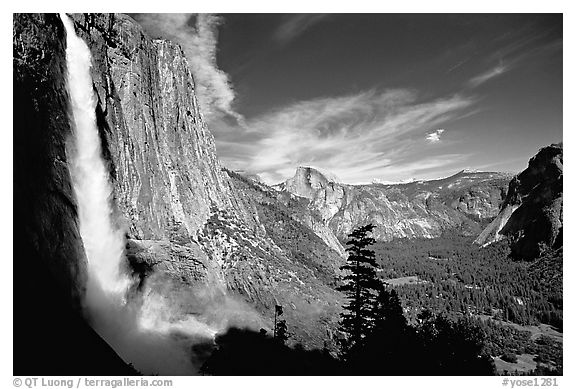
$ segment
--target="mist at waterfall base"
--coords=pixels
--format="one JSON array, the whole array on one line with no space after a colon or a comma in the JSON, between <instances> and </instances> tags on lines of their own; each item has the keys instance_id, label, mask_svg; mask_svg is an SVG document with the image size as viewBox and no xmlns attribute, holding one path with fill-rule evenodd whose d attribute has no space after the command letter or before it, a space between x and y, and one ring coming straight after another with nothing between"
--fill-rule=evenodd
<instances>
[{"instance_id":1,"label":"mist at waterfall base","mask_svg":"<svg viewBox=\"0 0 576 389\"><path fill-rule=\"evenodd\" d=\"M174 285L159 276L152 276L139 286L127 267L125 253L125 233L115 219L111 202L112 190L106 165L102 157L101 143L95 115L96 101L90 72L92 56L85 42L76 35L72 20L66 14L60 14L66 33L67 86L70 98L70 119L73 130L72 138L67 146L71 175L78 207L80 231L88 262L88 280L84 305L87 318L91 325L114 349L127 362L144 374L183 375L196 374L205 356L193 350L209 348L213 343L215 334L226 329L229 324L237 324L239 318L254 315L246 304L222 295L215 299L208 291L200 289L182 290L181 286ZM181 307L194 304L194 314L185 313Z\"/></svg>"}]
</instances>

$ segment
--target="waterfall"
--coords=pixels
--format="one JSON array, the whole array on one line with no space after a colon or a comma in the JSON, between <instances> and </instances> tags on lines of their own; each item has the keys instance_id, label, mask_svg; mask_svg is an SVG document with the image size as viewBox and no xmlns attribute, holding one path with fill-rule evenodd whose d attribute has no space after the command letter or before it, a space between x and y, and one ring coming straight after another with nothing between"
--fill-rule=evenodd
<instances>
[{"instance_id":1,"label":"waterfall","mask_svg":"<svg viewBox=\"0 0 576 389\"><path fill-rule=\"evenodd\" d=\"M87 287L87 297L89 301L95 299L99 290L108 295L123 298L131 282L123 269L125 240L123 232L114 226L112 217L113 213L110 200L112 189L105 163L102 157L101 143L95 115L97 101L93 88L90 70L92 57L89 49L85 42L75 34L73 23L67 16L61 15L66 31L67 82L70 101L73 138L70 153L72 157L70 167L73 185L78 205L80 232L84 245L88 262L89 283Z\"/></svg>"},{"instance_id":2,"label":"waterfall","mask_svg":"<svg viewBox=\"0 0 576 389\"><path fill-rule=\"evenodd\" d=\"M87 318L92 326L115 350L125 361L131 363L142 373L171 375L180 374L194 374L200 364L190 352L192 345L212 340L216 331L197 316L181 314L171 299L149 290L127 297L133 281L126 268L124 232L116 226L113 218L112 187L102 152L101 142L95 114L97 103L91 77L92 55L86 43L76 34L73 22L66 14L60 14L66 33L67 88L70 100L69 116L72 128L72 138L67 147L67 152L74 191L77 200L80 231L88 262L88 278L86 296L84 303Z\"/></svg>"}]
</instances>

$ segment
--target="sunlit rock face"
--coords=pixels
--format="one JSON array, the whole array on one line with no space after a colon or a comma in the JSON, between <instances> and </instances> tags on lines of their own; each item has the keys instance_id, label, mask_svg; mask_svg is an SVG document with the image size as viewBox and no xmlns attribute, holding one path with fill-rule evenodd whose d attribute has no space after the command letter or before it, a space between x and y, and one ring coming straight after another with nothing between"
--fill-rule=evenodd
<instances>
[{"instance_id":1,"label":"sunlit rock face","mask_svg":"<svg viewBox=\"0 0 576 389\"><path fill-rule=\"evenodd\" d=\"M198 234L204 227L214 210L229 210L243 225L257 233L259 227L249 204L237 197L216 156L214 140L199 110L194 87L194 80L183 52L179 46L168 41L150 39L138 24L128 16L117 14L87 15L73 15L77 33L89 44L93 57L92 77L98 98L99 126L113 184L118 220L123 224L132 243L128 247L127 254L133 265L140 261L151 270L159 270L175 274L186 284L200 281L210 281L210 287L224 291L226 287L223 277L214 276L215 267L198 241ZM192 266L196 262L203 266Z\"/></svg>"},{"instance_id":2,"label":"sunlit rock face","mask_svg":"<svg viewBox=\"0 0 576 389\"><path fill-rule=\"evenodd\" d=\"M328 222L338 212L343 205L344 194L344 189L342 185L330 180L322 173L314 168L306 167L299 167L293 177L285 181L285 183L280 185L280 188L301 197L311 200L314 206L320 213L323 220Z\"/></svg>"},{"instance_id":3,"label":"sunlit rock face","mask_svg":"<svg viewBox=\"0 0 576 389\"><path fill-rule=\"evenodd\" d=\"M214 140L199 110L195 93L194 80L182 49L170 41L150 39L136 22L126 15L84 15L75 17L78 34L88 42L94 57L93 77L99 100L103 135L110 153L108 157L114 178L118 206L128 225L130 236L139 239L165 239L180 228L182 235L195 237L209 217L212 206L222 209L231 209L248 225L255 226L257 222L245 203L236 197L216 157Z\"/></svg>"},{"instance_id":4,"label":"sunlit rock face","mask_svg":"<svg viewBox=\"0 0 576 389\"><path fill-rule=\"evenodd\" d=\"M376 238L388 240L397 237L430 237L439 235L444 228L459 227L471 232L478 230L478 220L496 216L506 191L507 178L495 173L460 173L444 180L396 185L344 185L311 168L300 168L295 177L278 190L223 170L216 154L214 140L198 107L193 76L180 47L168 41L151 39L128 15L73 15L76 33L88 43L92 56L92 78L98 102L96 112L102 150L113 187L114 221L127 232L126 254L132 270L144 285L151 278L165 280L181 295L189 287L207 290L209 296L233 295L249 303L262 318L263 326L271 327L275 304L282 305L294 340L309 346L322 347L331 341L344 297L333 289L345 253L338 238L345 237L354 227L371 222L377 224ZM38 116L19 115L26 119L37 118L38 129L26 150L27 132L16 134L15 156L22 167L42 174L17 178L15 194L19 197L32 196L34 208L22 209L23 226L38 225L30 240L38 253L47 256L48 266L56 273L65 275L62 281L76 302L80 299L86 276L85 261L76 223L75 205L66 164L65 145L69 130L66 118L66 98L63 88L64 69L51 53L63 53L65 38L58 16L41 18L39 27L28 35L15 35L15 69L36 78L40 89L37 100L26 106L42 110ZM36 45L40 28L52 33L44 35L50 42L36 50L18 50ZM49 84L43 83L50 68ZM26 151L35 156L28 161Z\"/></svg>"},{"instance_id":5,"label":"sunlit rock face","mask_svg":"<svg viewBox=\"0 0 576 389\"><path fill-rule=\"evenodd\" d=\"M548 249L563 246L562 234L563 230L563 144L555 144L543 148L530 160L527 168L511 180L506 198L498 217L479 235L475 242L481 245L486 245L506 237L511 240L512 256L519 259L533 259L544 253Z\"/></svg>"},{"instance_id":6,"label":"sunlit rock face","mask_svg":"<svg viewBox=\"0 0 576 389\"><path fill-rule=\"evenodd\" d=\"M479 222L496 216L505 197L510 175L499 173L463 171L445 179L388 185L382 184L358 185L346 185L329 180L321 172L309 167L302 167L297 169L295 176L276 186L278 190L285 191L309 200L309 208L319 212L323 221L329 226L338 237L343 238L356 227L370 223L375 224L374 236L381 240L390 240L396 238L430 238L438 236L446 229L458 228L469 234L476 234L481 230Z\"/></svg>"},{"instance_id":7,"label":"sunlit rock face","mask_svg":"<svg viewBox=\"0 0 576 389\"><path fill-rule=\"evenodd\" d=\"M126 252L130 264L143 283L152 275L168 277L179 289L202 286L213 295L234 295L250 303L270 328L276 303L285 306L285 315L295 339L309 346L322 347L327 333L335 327L342 296L331 288L342 260L342 246L328 229L317 221L292 218L288 230L304 229L304 246L313 248L313 254L289 246L282 239L281 234L266 227L256 201L241 191L221 166L216 154L214 139L198 107L193 75L181 48L170 41L151 39L133 19L124 15L83 15L73 15L77 34L88 43L93 57L92 77L98 98L97 110L104 155L108 163L114 190L117 219L127 231L128 242Z\"/></svg>"},{"instance_id":8,"label":"sunlit rock face","mask_svg":"<svg viewBox=\"0 0 576 389\"><path fill-rule=\"evenodd\" d=\"M92 57L91 75L97 100L96 117L103 155L113 188L113 220L126 234L126 257L142 291L157 287L159 292L191 299L190 290L202 290L203 305L219 307L204 300L225 301L244 300L260 317L258 325L271 329L275 304L282 305L294 340L310 347L322 347L336 325L343 297L333 287L342 258L342 247L330 230L307 213L297 217L290 213L282 224L271 219L276 208L270 211L244 192L221 166L217 158L214 141L198 107L193 78L181 48L168 41L150 39L129 16L103 15L71 15L76 33L88 44ZM36 323L36 315L45 316L57 312L58 301L73 306L64 318L46 329L56 338L68 333L81 344L85 339L103 350L99 353L112 353L80 318L79 311L87 280L86 259L78 228L77 208L71 182L66 147L71 134L65 78L66 35L59 15L15 15L14 22L15 119L14 135L15 179L15 242L20 254L15 259L15 294L26 297L18 316L28 323ZM299 247L290 247L285 234L298 233L301 239ZM42 344L52 338L38 331L39 338L26 334L33 343ZM74 370L100 374L114 370ZM35 301L48 310L31 309ZM184 306L198 308L192 300ZM19 329L31 330L19 321ZM45 350L53 350L56 346L50 344ZM75 320L82 324L71 327Z\"/></svg>"}]
</instances>

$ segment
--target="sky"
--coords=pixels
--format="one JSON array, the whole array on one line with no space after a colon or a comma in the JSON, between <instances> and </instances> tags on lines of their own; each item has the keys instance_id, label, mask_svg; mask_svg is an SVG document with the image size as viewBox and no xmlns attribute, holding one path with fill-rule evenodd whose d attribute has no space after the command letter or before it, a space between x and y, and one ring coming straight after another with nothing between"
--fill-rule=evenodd
<instances>
[{"instance_id":1,"label":"sky","mask_svg":"<svg viewBox=\"0 0 576 389\"><path fill-rule=\"evenodd\" d=\"M291 177L298 166L311 166L333 174L344 183L397 182L412 179L430 179L449 176L465 168L486 171L520 172L541 147L562 141L562 63L563 55L562 14L340 14L132 14L152 37L174 40L183 47L193 72L203 114L215 138L219 158L226 167L241 172L259 175L264 182L274 184Z\"/></svg>"}]
</instances>

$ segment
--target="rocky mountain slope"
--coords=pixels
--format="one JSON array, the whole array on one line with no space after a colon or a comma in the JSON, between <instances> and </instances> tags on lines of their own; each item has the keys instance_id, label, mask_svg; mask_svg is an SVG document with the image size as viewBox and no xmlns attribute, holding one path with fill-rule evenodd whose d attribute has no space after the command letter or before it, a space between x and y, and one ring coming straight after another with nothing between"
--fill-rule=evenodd
<instances>
[{"instance_id":1,"label":"rocky mountain slope","mask_svg":"<svg viewBox=\"0 0 576 389\"><path fill-rule=\"evenodd\" d=\"M496 216L506 195L506 190L510 176L502 173L462 171L448 178L428 181L420 181L403 184L389 184L349 185L331 181L315 169L308 167L299 167L293 177L274 187L280 191L293 194L309 200L309 208L320 214L324 223L331 228L338 237L343 238L357 226L372 223L376 225L374 232L375 237L380 240L390 240L396 238L429 238L439 236L444 229L460 228L470 234L478 234L481 230L481 222Z\"/></svg>"},{"instance_id":2,"label":"rocky mountain slope","mask_svg":"<svg viewBox=\"0 0 576 389\"><path fill-rule=\"evenodd\" d=\"M72 14L77 33L88 43L93 57L92 78L98 101L96 111L102 147L114 190L115 218L125 230L127 262L140 281L137 289L153 288L167 296L183 296L190 313L207 306L225 311L222 298L238 299L259 318L254 325L271 328L276 303L284 306L285 317L293 340L313 348L332 342L343 296L333 288L345 253L339 239L345 237L354 227L371 222L376 224L375 238L386 240L402 237L435 237L445 229L460 228L477 235L484 220L497 216L504 197L513 204L531 199L523 184L510 189L519 195L506 197L509 177L498 173L462 172L442 180L393 185L345 185L333 181L311 168L299 168L295 176L275 189L222 168L216 154L214 140L198 107L193 76L181 48L168 41L151 39L132 18L119 14ZM71 130L67 118L68 105L64 82L65 35L58 15L14 15L14 98L15 112L14 143L15 247L21 251L15 258L15 296L19 296L21 329L18 339L32 338L27 349L44 345L47 350L55 349L57 341L68 333L87 338L99 355L114 354L79 318L86 280L86 260L78 231L77 209L67 164L66 145ZM38 314L49 318L53 300L62 302L61 310L68 313L56 318L47 332L31 337ZM97 374L126 370L117 359L102 371L86 371ZM73 342L69 342L70 356L79 353ZM21 366L27 362L24 356L17 361ZM519 182L534 180L528 175Z\"/></svg>"},{"instance_id":3,"label":"rocky mountain slope","mask_svg":"<svg viewBox=\"0 0 576 389\"><path fill-rule=\"evenodd\" d=\"M330 228L323 222L321 214L317 210L308 208L308 200L304 198L285 191L278 191L271 187L248 175L241 174L228 170L226 170L233 181L237 190L250 201L252 201L256 204L260 215L264 214L263 207L275 210L269 218L270 222L279 217L286 216L293 220L299 228L303 227L311 230L329 247L336 251L341 257L345 255L344 249L341 243Z\"/></svg>"},{"instance_id":4,"label":"rocky mountain slope","mask_svg":"<svg viewBox=\"0 0 576 389\"><path fill-rule=\"evenodd\" d=\"M481 245L486 245L499 240L505 237L510 239L511 245L511 255L516 258L530 260L538 257L550 249L556 249L562 246L563 218L563 144L557 144L544 147L530 160L527 168L511 180L506 198L502 206L502 210L492 222L478 237L475 242Z\"/></svg>"},{"instance_id":5,"label":"rocky mountain slope","mask_svg":"<svg viewBox=\"0 0 576 389\"><path fill-rule=\"evenodd\" d=\"M342 248L329 230L313 221L289 217L272 229L271 214L263 211L261 204L235 187L234 181L222 168L216 155L214 140L198 108L193 77L181 48L168 41L151 39L129 16L114 14L72 14L77 34L89 45L93 57L92 76L98 102L96 111L103 152L113 185L116 219L125 229L127 238L126 255L131 268L140 279L139 289L152 288L168 296L185 296L185 304L192 310L211 308L226 314L225 298L247 303L256 314L254 325L272 328L275 304L283 305L292 338L310 347L321 347L335 324L341 304L341 295L332 288L341 258ZM38 134L33 141L35 159L25 160L30 135L23 131L16 138L16 148L26 174L17 188L17 194L22 194L22 218L33 232L28 240L34 242L41 264L51 270L75 311L79 310L86 278L82 244L77 231L76 209L64 149L70 132L67 116L67 98L64 88L64 61L65 39L62 25L58 15L21 16L15 18L15 31L26 31L26 35L15 33L15 78L37 77L34 83L25 79L20 116L25 120L35 120ZM302 247L293 247L286 243L293 232L298 234ZM44 200L35 195L34 184L46 189ZM42 92L36 100L29 100L39 84ZM24 270L16 277L25 278ZM29 125L23 120L22 129ZM330 241L334 250L324 242Z\"/></svg>"},{"instance_id":6,"label":"rocky mountain slope","mask_svg":"<svg viewBox=\"0 0 576 389\"><path fill-rule=\"evenodd\" d=\"M102 135L109 151L108 157L119 211L128 228L130 261L134 265L145 265L147 274L161 272L186 287L202 285L212 296L227 295L239 296L254 306L269 327L275 303L287 306L287 315L297 339L309 345L323 346L317 341L326 329L316 324L338 307L338 295L326 284L334 282L336 265L317 267L307 252L294 255L291 248L278 243L266 229L253 200L238 192L216 156L214 140L199 110L195 94L194 80L182 49L169 41L150 39L130 17L123 15L76 15L76 30L88 43L94 56L93 76L101 110ZM322 244L321 252L331 251Z\"/></svg>"},{"instance_id":7,"label":"rocky mountain slope","mask_svg":"<svg viewBox=\"0 0 576 389\"><path fill-rule=\"evenodd\" d=\"M295 258L306 257L320 269L326 269L323 273L334 275L339 272L339 267L344 264L344 248L329 228L323 224L318 214L310 211L306 208L307 203L304 199L278 192L270 187L254 181L234 172L227 170L235 187L239 193L255 203L258 217L268 234L278 246ZM333 283L335 279L327 279L326 282Z\"/></svg>"}]
</instances>

